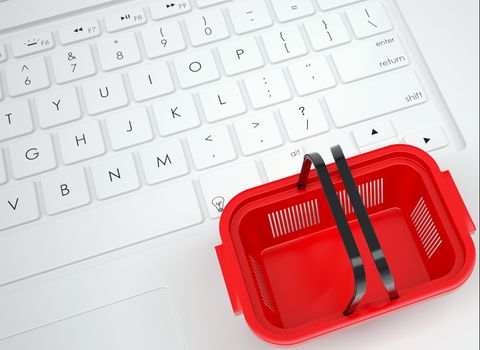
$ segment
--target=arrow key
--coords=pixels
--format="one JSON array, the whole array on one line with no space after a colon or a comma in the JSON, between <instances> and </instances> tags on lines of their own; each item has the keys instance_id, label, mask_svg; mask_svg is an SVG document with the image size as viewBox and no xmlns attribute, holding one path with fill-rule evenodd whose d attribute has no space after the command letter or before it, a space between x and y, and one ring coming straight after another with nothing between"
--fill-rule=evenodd
<instances>
[{"instance_id":1,"label":"arrow key","mask_svg":"<svg viewBox=\"0 0 480 350\"><path fill-rule=\"evenodd\" d=\"M428 129L405 136L404 139L405 143L424 149L426 151L430 151L447 146L448 144L448 140L442 128L440 127L436 127L434 128Z\"/></svg>"},{"instance_id":2,"label":"arrow key","mask_svg":"<svg viewBox=\"0 0 480 350\"><path fill-rule=\"evenodd\" d=\"M354 137L356 143L359 148L362 149L366 148L370 149L372 144L380 143L384 145L386 140L396 141L396 134L394 129L392 125L389 120L380 120L373 123L366 124L361 126L354 127L352 133Z\"/></svg>"}]
</instances>

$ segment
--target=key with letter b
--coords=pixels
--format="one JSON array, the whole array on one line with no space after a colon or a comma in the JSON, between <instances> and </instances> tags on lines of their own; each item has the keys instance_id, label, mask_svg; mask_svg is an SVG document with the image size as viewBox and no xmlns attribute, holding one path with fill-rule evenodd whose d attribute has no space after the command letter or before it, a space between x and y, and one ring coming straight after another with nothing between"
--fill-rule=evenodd
<instances>
[{"instance_id":1,"label":"key with letter b","mask_svg":"<svg viewBox=\"0 0 480 350\"><path fill-rule=\"evenodd\" d=\"M89 192L86 181L84 171L82 168L74 168L45 177L42 181L43 194L46 206L47 213L51 215L88 204L90 200Z\"/></svg>"}]
</instances>

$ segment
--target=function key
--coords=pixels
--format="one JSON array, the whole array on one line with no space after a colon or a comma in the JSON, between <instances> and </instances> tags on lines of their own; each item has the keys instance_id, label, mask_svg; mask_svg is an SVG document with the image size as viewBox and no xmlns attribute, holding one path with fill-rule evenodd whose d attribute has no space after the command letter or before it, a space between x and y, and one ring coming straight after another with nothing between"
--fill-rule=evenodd
<instances>
[{"instance_id":1,"label":"function key","mask_svg":"<svg viewBox=\"0 0 480 350\"><path fill-rule=\"evenodd\" d=\"M112 32L139 25L145 23L146 19L143 9L138 7L132 9L123 11L119 13L113 14L105 17L105 24L107 31Z\"/></svg>"},{"instance_id":2,"label":"function key","mask_svg":"<svg viewBox=\"0 0 480 350\"><path fill-rule=\"evenodd\" d=\"M187 12L191 10L190 2L187 0L182 1L168 0L160 0L150 6L150 10L151 12L152 18L156 20L176 15Z\"/></svg>"},{"instance_id":3,"label":"function key","mask_svg":"<svg viewBox=\"0 0 480 350\"><path fill-rule=\"evenodd\" d=\"M41 32L43 33L27 35L29 36L20 37L12 41L12 52L15 57L20 57L39 52L43 51L48 50L54 47L54 43L53 38L50 32Z\"/></svg>"},{"instance_id":4,"label":"function key","mask_svg":"<svg viewBox=\"0 0 480 350\"><path fill-rule=\"evenodd\" d=\"M196 0L197 6L200 8L206 7L214 5L228 1L229 0Z\"/></svg>"},{"instance_id":5,"label":"function key","mask_svg":"<svg viewBox=\"0 0 480 350\"><path fill-rule=\"evenodd\" d=\"M69 25L61 28L59 32L60 43L65 45L68 44L88 39L95 37L101 34L101 30L96 20L92 19L90 20L86 20Z\"/></svg>"}]
</instances>

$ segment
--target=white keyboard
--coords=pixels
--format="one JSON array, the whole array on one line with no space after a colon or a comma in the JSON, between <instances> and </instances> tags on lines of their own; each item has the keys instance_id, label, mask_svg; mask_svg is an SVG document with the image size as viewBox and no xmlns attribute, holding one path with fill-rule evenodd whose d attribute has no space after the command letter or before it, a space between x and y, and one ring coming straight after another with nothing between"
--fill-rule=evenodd
<instances>
[{"instance_id":1,"label":"white keyboard","mask_svg":"<svg viewBox=\"0 0 480 350\"><path fill-rule=\"evenodd\" d=\"M168 221L158 232L139 232L128 237L105 232L99 245L82 244L82 237L75 237L75 252L71 248L72 242L56 233L38 232L37 240L60 245L42 265L34 261L18 274L0 275L0 284L16 279L202 222L205 216L216 219L229 199L243 189L298 172L304 151L326 151L330 145L341 143L348 156L395 142L406 142L434 152L451 151L457 147L460 138L435 86L392 1L318 0L199 0L135 1L58 23L50 23L18 33L0 36L0 262L2 266L16 263L16 255L2 253L21 250L30 243L13 231L38 225L75 212L86 221L96 219L87 206L99 207L98 215L111 206L155 215L151 208L143 208L140 200L149 197ZM136 220L149 220L136 212Z\"/></svg>"}]
</instances>

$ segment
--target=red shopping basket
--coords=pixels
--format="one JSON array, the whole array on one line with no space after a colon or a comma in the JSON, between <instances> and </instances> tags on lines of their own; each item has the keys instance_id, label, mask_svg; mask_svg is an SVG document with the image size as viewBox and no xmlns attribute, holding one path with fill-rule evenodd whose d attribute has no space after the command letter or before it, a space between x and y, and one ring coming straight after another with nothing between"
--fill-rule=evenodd
<instances>
[{"instance_id":1,"label":"red shopping basket","mask_svg":"<svg viewBox=\"0 0 480 350\"><path fill-rule=\"evenodd\" d=\"M215 247L233 309L236 314L243 312L248 325L257 335L270 342L278 344L291 344L300 342L453 289L465 281L474 267L475 251L470 234L475 231L475 227L448 171L441 172L434 160L426 153L417 148L405 145L394 145L350 158L347 163L339 146L332 147L335 163L327 166L316 152L306 155L300 176L293 176L244 191L233 198L225 208L220 221L222 245ZM311 163L316 167L310 171Z\"/></svg>"}]
</instances>

